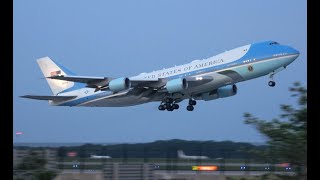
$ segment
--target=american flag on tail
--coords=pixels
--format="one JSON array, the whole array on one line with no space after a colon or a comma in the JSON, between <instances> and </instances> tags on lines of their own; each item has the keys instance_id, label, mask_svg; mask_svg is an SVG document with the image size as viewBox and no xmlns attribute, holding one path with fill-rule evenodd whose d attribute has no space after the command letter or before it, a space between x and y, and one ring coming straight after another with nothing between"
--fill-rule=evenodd
<instances>
[{"instance_id":1,"label":"american flag on tail","mask_svg":"<svg viewBox=\"0 0 320 180\"><path fill-rule=\"evenodd\" d=\"M61 72L59 69L58 71L54 71L49 74L52 76L56 76L62 73Z\"/></svg>"}]
</instances>

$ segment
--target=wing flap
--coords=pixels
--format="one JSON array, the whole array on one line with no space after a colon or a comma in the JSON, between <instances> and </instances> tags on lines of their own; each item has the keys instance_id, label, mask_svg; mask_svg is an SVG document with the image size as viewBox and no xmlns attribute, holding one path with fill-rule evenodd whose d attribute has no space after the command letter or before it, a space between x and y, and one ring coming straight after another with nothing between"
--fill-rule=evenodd
<instances>
[{"instance_id":1,"label":"wing flap","mask_svg":"<svg viewBox=\"0 0 320 180\"><path fill-rule=\"evenodd\" d=\"M21 96L19 97L32 99L43 100L50 100L59 101L63 101L73 99L77 97L78 96L47 96L31 95L24 95L26 96Z\"/></svg>"},{"instance_id":2,"label":"wing flap","mask_svg":"<svg viewBox=\"0 0 320 180\"><path fill-rule=\"evenodd\" d=\"M134 87L143 87L158 88L165 85L167 83L161 79L156 79L158 80L130 80L131 82L131 86Z\"/></svg>"}]
</instances>

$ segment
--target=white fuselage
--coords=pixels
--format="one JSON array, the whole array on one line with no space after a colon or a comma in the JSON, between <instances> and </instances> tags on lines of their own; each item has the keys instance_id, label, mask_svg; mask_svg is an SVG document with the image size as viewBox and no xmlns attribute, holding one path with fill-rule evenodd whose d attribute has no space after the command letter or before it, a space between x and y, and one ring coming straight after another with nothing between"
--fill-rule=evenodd
<instances>
[{"instance_id":1,"label":"white fuselage","mask_svg":"<svg viewBox=\"0 0 320 180\"><path fill-rule=\"evenodd\" d=\"M170 95L178 97L181 99L187 99L194 95L211 91L224 86L270 74L271 73L280 70L288 65L296 59L300 55L294 51L297 51L287 46L271 47L259 45L261 44L250 44L233 49L211 57L207 59L199 60L195 60L190 63L169 68L141 74L128 78L131 80L139 79L146 80L151 80L162 79L166 81L179 78L211 76L214 80L204 85L187 88L186 90ZM84 88L60 94L67 96L76 94L78 97L69 101L57 102L50 101L51 105L74 106L114 107L129 106L155 101L162 101L166 94L164 93L160 93L155 96L152 96L152 89L141 92L141 94L137 93L133 94L128 93L130 89L115 94L110 91L96 91L92 88ZM248 70L250 65L253 70ZM267 48L272 48L271 50Z\"/></svg>"}]
</instances>

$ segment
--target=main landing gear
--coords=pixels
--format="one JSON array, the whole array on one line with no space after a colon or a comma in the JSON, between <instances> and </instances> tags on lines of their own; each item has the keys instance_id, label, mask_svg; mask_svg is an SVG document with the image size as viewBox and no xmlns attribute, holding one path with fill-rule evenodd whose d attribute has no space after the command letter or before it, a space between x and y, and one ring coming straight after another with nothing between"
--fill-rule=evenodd
<instances>
[{"instance_id":1,"label":"main landing gear","mask_svg":"<svg viewBox=\"0 0 320 180\"><path fill-rule=\"evenodd\" d=\"M196 101L192 99L189 99L189 105L187 107L188 112L189 111L193 111L194 109L194 107L192 106L196 105Z\"/></svg>"},{"instance_id":2,"label":"main landing gear","mask_svg":"<svg viewBox=\"0 0 320 180\"><path fill-rule=\"evenodd\" d=\"M172 111L176 109L179 109L179 106L174 99L171 98L167 98L163 101L162 101L158 108L161 111L167 110L168 111ZM187 107L188 112L189 111L193 111L194 109L195 104L196 106L196 101L192 99L189 99L189 103Z\"/></svg>"},{"instance_id":3,"label":"main landing gear","mask_svg":"<svg viewBox=\"0 0 320 180\"><path fill-rule=\"evenodd\" d=\"M175 102L172 98L166 98L164 102L163 102L159 105L158 109L162 111L166 110L169 111L173 111L175 109L179 109L179 105L176 103Z\"/></svg>"},{"instance_id":4,"label":"main landing gear","mask_svg":"<svg viewBox=\"0 0 320 180\"><path fill-rule=\"evenodd\" d=\"M280 71L287 68L285 67L287 66L283 66L271 72L270 77L271 80L268 82L268 84L270 87L274 87L276 84L274 80L273 81L273 76Z\"/></svg>"}]
</instances>

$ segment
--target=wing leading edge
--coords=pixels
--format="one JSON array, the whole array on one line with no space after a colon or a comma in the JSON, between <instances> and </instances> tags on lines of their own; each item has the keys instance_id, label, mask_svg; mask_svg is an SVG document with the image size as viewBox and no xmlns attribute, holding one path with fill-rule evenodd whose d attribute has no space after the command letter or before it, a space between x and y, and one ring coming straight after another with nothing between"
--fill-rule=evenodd
<instances>
[{"instance_id":1,"label":"wing leading edge","mask_svg":"<svg viewBox=\"0 0 320 180\"><path fill-rule=\"evenodd\" d=\"M47 77L47 78L59 80L63 80L67 81L83 83L87 84L86 87L92 88L96 88L96 92L98 90L107 90L110 82L115 78L107 77L97 77L83 76L79 76L59 75L57 76L53 76ZM150 87L160 87L164 85L163 81L162 80L157 78L155 79L147 79L149 80L134 78L130 78L130 80L132 87L141 87L145 86Z\"/></svg>"},{"instance_id":2,"label":"wing leading edge","mask_svg":"<svg viewBox=\"0 0 320 180\"><path fill-rule=\"evenodd\" d=\"M60 101L64 101L73 99L77 97L78 96L47 96L31 95L23 95L25 96L21 96L19 97L32 99L43 100L47 100Z\"/></svg>"}]
</instances>

